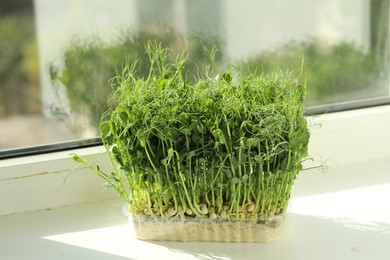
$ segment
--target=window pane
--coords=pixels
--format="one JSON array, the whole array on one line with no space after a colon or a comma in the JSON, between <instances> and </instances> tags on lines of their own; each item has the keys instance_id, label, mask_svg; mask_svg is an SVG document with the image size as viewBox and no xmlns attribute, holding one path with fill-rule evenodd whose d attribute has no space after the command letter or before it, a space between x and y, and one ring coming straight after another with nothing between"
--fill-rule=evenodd
<instances>
[{"instance_id":1,"label":"window pane","mask_svg":"<svg viewBox=\"0 0 390 260\"><path fill-rule=\"evenodd\" d=\"M355 101L364 103L368 99L389 98L389 0L281 0L269 1L247 0L238 1L230 0L114 0L26 0L8 1L0 0L0 150L99 137L98 126L101 114L111 106L110 97L114 91L108 82L127 60L138 60L138 74L142 76L148 74L148 64L144 46L150 40L159 42L177 52L188 47L192 63L187 66L190 73L196 74L198 68L207 65L209 61L202 53L202 46L218 46L220 51L215 60L219 68L230 69L229 64L242 65L247 71L268 72L278 66L298 75L302 65L307 79L307 107Z\"/></svg>"}]
</instances>

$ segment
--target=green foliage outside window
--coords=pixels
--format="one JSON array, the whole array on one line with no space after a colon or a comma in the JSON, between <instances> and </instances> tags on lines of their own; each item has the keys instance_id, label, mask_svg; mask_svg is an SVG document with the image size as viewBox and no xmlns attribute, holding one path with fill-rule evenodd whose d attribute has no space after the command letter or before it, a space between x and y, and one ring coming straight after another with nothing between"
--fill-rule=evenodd
<instances>
[{"instance_id":1,"label":"green foliage outside window","mask_svg":"<svg viewBox=\"0 0 390 260\"><path fill-rule=\"evenodd\" d=\"M34 31L34 25L32 15L8 15L0 16L0 108L0 116L6 116L14 114L25 114L40 112L39 68L36 41Z\"/></svg>"},{"instance_id":2,"label":"green foliage outside window","mask_svg":"<svg viewBox=\"0 0 390 260\"><path fill-rule=\"evenodd\" d=\"M279 66L283 69L293 70L303 62L303 68L307 76L307 105L312 105L343 101L348 97L359 96L359 93L368 93L363 96L386 94L380 92L387 90L378 88L379 79L381 78L381 69L378 65L374 55L369 52L366 53L353 43L342 42L332 45L328 45L316 39L299 42L290 42L273 51L264 52L244 62L245 66L249 71L258 70L263 70L267 72L274 70L275 66Z\"/></svg>"},{"instance_id":3,"label":"green foliage outside window","mask_svg":"<svg viewBox=\"0 0 390 260\"><path fill-rule=\"evenodd\" d=\"M64 69L51 63L50 72L50 76L54 86L59 82L65 86L71 110L71 113L87 113L89 116L93 125L98 127L100 120L100 115L109 108L107 103L114 90L109 86L108 82L127 61L133 61L137 60L137 74L141 77L147 77L149 72L150 64L147 53L145 53L145 46L148 41L152 41L161 42L164 46L169 48L176 52L181 51L186 48L191 49L189 54L192 61L188 63L186 70L193 73L195 77L199 70L197 66L200 64L207 65L209 59L204 55L198 55L203 52L203 48L217 43L217 38L207 37L191 36L187 39L169 27L163 27L156 30L124 31L120 37L113 44L108 44L99 39L74 39L64 53ZM62 120L66 120L69 115L63 110L54 110L56 116ZM219 54L216 59L216 62L222 58Z\"/></svg>"}]
</instances>

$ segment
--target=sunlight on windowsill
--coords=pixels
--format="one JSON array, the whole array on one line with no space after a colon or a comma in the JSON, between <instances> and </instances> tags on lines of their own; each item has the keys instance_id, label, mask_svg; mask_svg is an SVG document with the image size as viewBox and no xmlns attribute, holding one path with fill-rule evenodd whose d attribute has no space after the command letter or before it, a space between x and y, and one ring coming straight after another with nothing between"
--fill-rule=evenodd
<instances>
[{"instance_id":1,"label":"sunlight on windowsill","mask_svg":"<svg viewBox=\"0 0 390 260\"><path fill-rule=\"evenodd\" d=\"M200 255L205 259L233 259L226 255L227 251L236 250L243 247L247 249L274 247L290 248L292 244L305 243L312 243L310 239L320 233L323 239L335 239L336 244L343 240L353 241L358 238L365 237L371 241L390 234L390 208L385 206L386 200L390 195L390 184L379 185L294 198L288 219L288 226L285 238L275 243L255 244L257 243L242 244L234 243L229 245L230 250L225 248L224 243L188 243L143 241L135 239L131 225L121 225L53 235L42 237L45 239L65 244L133 259L152 259L158 255L160 259L170 259L173 247L176 253L181 253L184 259L199 259ZM215 250L220 251L218 258L212 258L208 252L215 252ZM361 247L350 246L350 252L360 252ZM286 254L293 253L286 250ZM298 235L301 240L296 240Z\"/></svg>"},{"instance_id":2,"label":"sunlight on windowsill","mask_svg":"<svg viewBox=\"0 0 390 260\"><path fill-rule=\"evenodd\" d=\"M354 228L362 230L369 230L378 231L382 233L390 234L390 209L387 205L387 199L390 195L390 184L385 184L373 186L353 189L301 197L294 198L291 213L307 216L314 216L319 218L330 219L349 228Z\"/></svg>"},{"instance_id":3,"label":"sunlight on windowsill","mask_svg":"<svg viewBox=\"0 0 390 260\"><path fill-rule=\"evenodd\" d=\"M129 256L130 251L133 258L135 253L139 254L137 257L141 258L146 256L144 252L148 252L148 245L141 241L136 240L132 235L132 229L130 225L124 224L126 225L120 225L102 228L93 229L75 232L54 235L43 237L45 239L69 245L71 245L88 249L124 257ZM129 250L129 248L135 248L138 250ZM163 254L164 249L159 253ZM157 253L155 249L153 253Z\"/></svg>"}]
</instances>

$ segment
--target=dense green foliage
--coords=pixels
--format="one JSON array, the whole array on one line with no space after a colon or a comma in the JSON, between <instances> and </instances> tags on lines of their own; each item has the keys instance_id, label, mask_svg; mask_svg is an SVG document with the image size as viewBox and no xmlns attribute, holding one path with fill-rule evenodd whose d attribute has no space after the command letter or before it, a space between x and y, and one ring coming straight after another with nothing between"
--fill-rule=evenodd
<instances>
[{"instance_id":1,"label":"dense green foliage","mask_svg":"<svg viewBox=\"0 0 390 260\"><path fill-rule=\"evenodd\" d=\"M99 167L94 168L129 204L130 212L143 215L190 216L218 218L266 217L285 213L293 183L307 154L309 135L304 114L305 85L297 78L292 78L290 74L277 70L268 74L250 75L228 72L221 73L211 66L200 74L195 80L189 80L185 69L189 56L186 52L176 55L159 45L150 44L147 48L151 66L147 77L139 77L136 63L127 63L119 74L110 81L116 90L113 98L118 106L104 114L100 126L101 136L112 160L119 164L119 168L110 174L103 173ZM212 61L217 50L213 49L207 51ZM75 160L93 167L82 158L75 156Z\"/></svg>"}]
</instances>

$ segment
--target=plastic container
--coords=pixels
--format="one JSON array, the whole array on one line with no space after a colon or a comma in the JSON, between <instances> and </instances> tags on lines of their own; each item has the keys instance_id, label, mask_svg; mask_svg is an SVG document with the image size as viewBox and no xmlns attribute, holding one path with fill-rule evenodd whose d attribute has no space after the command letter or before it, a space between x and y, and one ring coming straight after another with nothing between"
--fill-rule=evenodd
<instances>
[{"instance_id":1,"label":"plastic container","mask_svg":"<svg viewBox=\"0 0 390 260\"><path fill-rule=\"evenodd\" d=\"M182 241L229 242L267 242L279 239L285 234L285 216L277 216L269 217L266 221L259 218L226 220L218 219L199 218L187 217L160 217L142 216L131 214L125 205L123 210L124 214L128 216L130 224L133 226L136 239L145 240Z\"/></svg>"}]
</instances>

